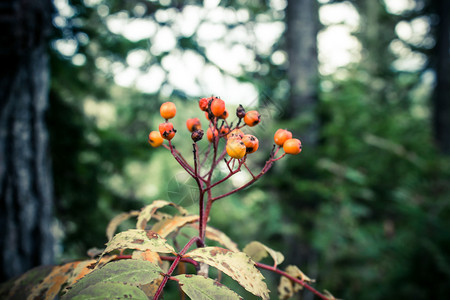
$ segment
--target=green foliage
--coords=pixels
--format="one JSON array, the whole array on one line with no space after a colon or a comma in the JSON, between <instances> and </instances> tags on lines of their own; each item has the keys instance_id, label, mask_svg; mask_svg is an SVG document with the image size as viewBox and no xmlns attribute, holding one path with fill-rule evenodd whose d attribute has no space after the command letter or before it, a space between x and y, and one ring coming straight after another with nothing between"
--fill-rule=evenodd
<instances>
[{"instance_id":1,"label":"green foliage","mask_svg":"<svg viewBox=\"0 0 450 300\"><path fill-rule=\"evenodd\" d=\"M319 270L326 270L328 274L318 277L325 286L341 297L350 299L411 298L419 299L440 298L449 292L447 286L439 283L449 281L447 250L450 245L449 214L448 203L450 178L448 158L439 156L430 137L430 128L427 120L419 115L415 116L413 106L405 105L405 101L416 102L413 90L400 98L379 103L367 91L365 78L357 75L344 81L333 81L333 88L322 94L321 114L323 119L322 142L314 153L303 152L306 158L275 168L265 183L269 188L275 188L283 200L284 214L299 226L294 234L305 243L311 245L318 258ZM404 87L400 81L392 82L401 97Z\"/></svg>"},{"instance_id":2,"label":"green foliage","mask_svg":"<svg viewBox=\"0 0 450 300\"><path fill-rule=\"evenodd\" d=\"M147 299L146 295L136 286L148 284L159 277L162 270L156 264L146 261L131 260L127 261L122 261L112 262L99 269L92 272L84 277L71 288L68 293L64 295L63 299L100 299L121 297L120 299L130 298Z\"/></svg>"},{"instance_id":3,"label":"green foliage","mask_svg":"<svg viewBox=\"0 0 450 300\"><path fill-rule=\"evenodd\" d=\"M209 278L197 275L179 275L173 277L178 280L181 288L191 299L199 300L218 299L225 299L229 300L236 299L243 299L234 292L223 285Z\"/></svg>"}]
</instances>

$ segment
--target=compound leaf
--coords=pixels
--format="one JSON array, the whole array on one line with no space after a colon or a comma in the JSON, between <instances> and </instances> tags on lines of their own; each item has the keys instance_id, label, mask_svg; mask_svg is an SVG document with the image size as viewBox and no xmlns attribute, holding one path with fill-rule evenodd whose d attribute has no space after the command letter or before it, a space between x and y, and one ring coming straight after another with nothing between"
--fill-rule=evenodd
<instances>
[{"instance_id":1,"label":"compound leaf","mask_svg":"<svg viewBox=\"0 0 450 300\"><path fill-rule=\"evenodd\" d=\"M165 239L161 237L155 232L135 229L131 229L126 231L116 234L111 241L106 244L107 246L104 253L110 252L114 250L121 249L132 249L144 251L146 250L150 250L154 252L169 253L176 253L173 247L167 243Z\"/></svg>"},{"instance_id":2,"label":"compound leaf","mask_svg":"<svg viewBox=\"0 0 450 300\"><path fill-rule=\"evenodd\" d=\"M264 299L269 299L269 291L262 275L248 255L242 252L233 252L233 251L218 247L205 247L196 249L184 255L193 259L199 262L203 262L216 268L228 275L235 280L242 286L250 292L257 296L261 297Z\"/></svg>"},{"instance_id":3,"label":"compound leaf","mask_svg":"<svg viewBox=\"0 0 450 300\"><path fill-rule=\"evenodd\" d=\"M213 279L197 275L191 275L183 274L181 275L174 276L178 281L183 292L187 294L191 299L196 300L213 300L215 299L232 300L244 299L227 287L214 280Z\"/></svg>"}]
</instances>

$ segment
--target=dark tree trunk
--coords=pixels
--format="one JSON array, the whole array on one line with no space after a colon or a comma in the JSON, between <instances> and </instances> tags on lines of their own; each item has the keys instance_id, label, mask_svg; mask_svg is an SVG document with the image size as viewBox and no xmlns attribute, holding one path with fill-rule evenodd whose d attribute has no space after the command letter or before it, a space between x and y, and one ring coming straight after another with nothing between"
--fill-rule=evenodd
<instances>
[{"instance_id":1,"label":"dark tree trunk","mask_svg":"<svg viewBox=\"0 0 450 300\"><path fill-rule=\"evenodd\" d=\"M434 108L433 115L433 121L434 133L437 144L443 153L450 154L450 57L449 53L450 49L450 2L447 0L436 0L432 2L435 7L437 14L439 18L439 22L436 28L435 36L436 42L432 59L432 64L436 73L436 84L433 96L433 104Z\"/></svg>"},{"instance_id":2,"label":"dark tree trunk","mask_svg":"<svg viewBox=\"0 0 450 300\"><path fill-rule=\"evenodd\" d=\"M318 68L317 45L317 35L319 26L318 15L318 5L316 0L289 0L286 12L287 18L287 48L289 60L289 64L288 75L291 88L289 103L287 114L292 119L298 119L299 123L303 127L302 134L303 143L308 145L308 147L315 146L318 140L319 128L319 122L316 110L318 102Z\"/></svg>"},{"instance_id":3,"label":"dark tree trunk","mask_svg":"<svg viewBox=\"0 0 450 300\"><path fill-rule=\"evenodd\" d=\"M286 35L287 49L289 61L288 74L290 89L289 104L287 108L287 117L295 121L299 129L295 129L294 136L301 136L302 143L308 148L311 149L317 146L319 138L320 123L317 110L318 102L318 73L317 36L319 28L318 9L318 5L317 0L288 0L286 12L287 30ZM285 236L285 242L289 250L285 253L287 257L287 261L304 268L308 274L316 274L316 269L310 267L316 265L317 261L316 255L308 243L296 236ZM308 300L313 299L314 294L307 292L303 294L302 299Z\"/></svg>"},{"instance_id":4,"label":"dark tree trunk","mask_svg":"<svg viewBox=\"0 0 450 300\"><path fill-rule=\"evenodd\" d=\"M52 3L48 0L41 1L27 0L11 0L0 3L0 37L1 41L0 56L1 65L0 72L0 282L21 273L32 267L53 262L53 239L51 234L52 212L52 179L50 167L47 130L45 124L45 113L48 101L49 73L47 51L47 37L51 23Z\"/></svg>"}]
</instances>

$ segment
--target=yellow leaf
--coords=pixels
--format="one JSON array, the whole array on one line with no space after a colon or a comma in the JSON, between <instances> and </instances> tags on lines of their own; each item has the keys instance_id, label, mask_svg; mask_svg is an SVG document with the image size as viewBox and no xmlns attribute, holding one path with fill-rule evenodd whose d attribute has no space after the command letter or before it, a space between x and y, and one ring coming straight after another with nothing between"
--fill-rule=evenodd
<instances>
[{"instance_id":1,"label":"yellow leaf","mask_svg":"<svg viewBox=\"0 0 450 300\"><path fill-rule=\"evenodd\" d=\"M289 279L283 276L280 279L280 283L278 287L279 299L283 300L291 298L294 294L294 289L293 282Z\"/></svg>"},{"instance_id":2,"label":"yellow leaf","mask_svg":"<svg viewBox=\"0 0 450 300\"><path fill-rule=\"evenodd\" d=\"M279 299L287 299L293 296L297 292L303 289L303 286L285 277L281 277L279 287L278 285ZM302 272L298 267L293 265L286 266L285 272L292 276L301 280L305 282L313 282L316 281L311 279Z\"/></svg>"},{"instance_id":3,"label":"yellow leaf","mask_svg":"<svg viewBox=\"0 0 450 300\"><path fill-rule=\"evenodd\" d=\"M162 220L154 224L153 228L152 226L152 231L158 233L161 237L165 238L172 232L183 226L187 223L192 223L190 222L198 221L199 217L195 215L190 215L192 216L175 216L171 218L166 219L162 219Z\"/></svg>"},{"instance_id":4,"label":"yellow leaf","mask_svg":"<svg viewBox=\"0 0 450 300\"><path fill-rule=\"evenodd\" d=\"M255 264L248 255L242 252L233 252L233 251L218 247L205 247L196 249L184 255L193 259L196 261L205 263L218 269L231 277L247 290L255 295L263 298L264 299L269 299L269 292L263 276L255 266Z\"/></svg>"},{"instance_id":5,"label":"yellow leaf","mask_svg":"<svg viewBox=\"0 0 450 300\"><path fill-rule=\"evenodd\" d=\"M126 213L122 213L114 217L109 223L106 230L106 235L108 239L108 241L111 240L119 225L126 220L132 217L137 216L139 215L139 211L131 211Z\"/></svg>"},{"instance_id":6,"label":"yellow leaf","mask_svg":"<svg viewBox=\"0 0 450 300\"><path fill-rule=\"evenodd\" d=\"M285 271L290 275L299 279L300 279L305 282L315 282L315 280L311 279L302 272L298 267L293 265L290 265L286 267Z\"/></svg>"},{"instance_id":7,"label":"yellow leaf","mask_svg":"<svg viewBox=\"0 0 450 300\"><path fill-rule=\"evenodd\" d=\"M267 257L268 254L273 258L274 262L274 267L275 267L280 264L284 261L284 255L279 252L272 249L257 241L252 241L244 247L243 252L244 252L250 256L254 261L259 261L266 257Z\"/></svg>"},{"instance_id":8,"label":"yellow leaf","mask_svg":"<svg viewBox=\"0 0 450 300\"><path fill-rule=\"evenodd\" d=\"M156 211L156 210L165 206L173 206L179 210L180 214L184 215L188 212L183 208L171 202L170 202L163 200L155 200L154 202L144 207L141 211L138 216L136 227L138 229L145 229L147 223L151 220L152 216Z\"/></svg>"}]
</instances>

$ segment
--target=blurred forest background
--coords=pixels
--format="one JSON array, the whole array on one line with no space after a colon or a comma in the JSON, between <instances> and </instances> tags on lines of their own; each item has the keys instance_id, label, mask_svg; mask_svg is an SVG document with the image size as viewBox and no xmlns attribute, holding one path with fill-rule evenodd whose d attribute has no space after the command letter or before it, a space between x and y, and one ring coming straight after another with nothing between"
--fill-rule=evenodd
<instances>
[{"instance_id":1,"label":"blurred forest background","mask_svg":"<svg viewBox=\"0 0 450 300\"><path fill-rule=\"evenodd\" d=\"M212 0L198 1L160 0L70 0L36 1L13 0L0 5L0 20L2 27L0 94L1 103L0 164L0 244L2 281L38 264L83 258L90 247L102 247L106 241L105 230L108 221L118 213L139 208L156 199L166 199L193 209L194 187L165 149L150 149L146 135L160 123L159 105L168 100L177 103L178 115L174 122L180 133L174 141L181 152L190 153L190 143L182 120L198 115L197 104L199 97L217 95L232 105L255 107L263 113L263 124L255 130L262 146L251 162L255 170L261 167L271 149L273 134L277 128L289 128L303 140L302 155L282 160L255 186L218 203L212 212L212 225L224 231L242 247L251 240L258 240L284 253L287 262L297 264L309 276L317 279L317 288L330 290L336 297L347 299L446 299L450 294L450 119L449 0L300 0ZM274 298L278 278L266 273ZM303 298L312 299L306 291Z\"/></svg>"}]
</instances>

